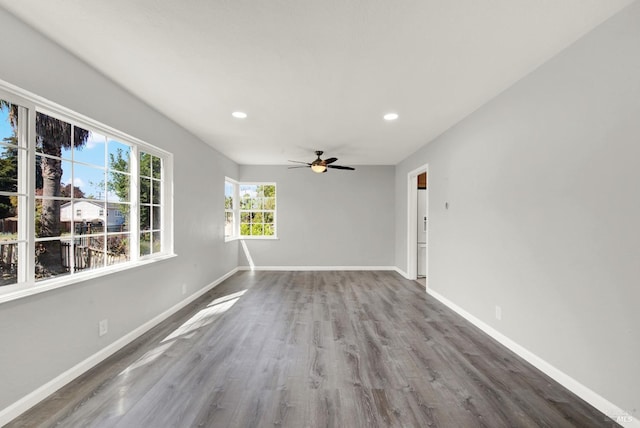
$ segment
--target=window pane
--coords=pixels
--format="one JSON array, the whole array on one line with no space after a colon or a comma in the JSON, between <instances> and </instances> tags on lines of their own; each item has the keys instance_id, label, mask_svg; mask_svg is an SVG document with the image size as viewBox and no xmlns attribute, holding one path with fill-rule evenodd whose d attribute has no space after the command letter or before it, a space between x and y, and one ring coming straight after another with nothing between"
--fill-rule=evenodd
<instances>
[{"instance_id":1,"label":"window pane","mask_svg":"<svg viewBox=\"0 0 640 428\"><path fill-rule=\"evenodd\" d=\"M148 205L142 205L140 208L140 230L147 230L151 229L151 207Z\"/></svg>"},{"instance_id":2,"label":"window pane","mask_svg":"<svg viewBox=\"0 0 640 428\"><path fill-rule=\"evenodd\" d=\"M276 195L276 189L275 185L266 185L261 187L263 187L263 193L264 197L269 197L274 198Z\"/></svg>"},{"instance_id":3,"label":"window pane","mask_svg":"<svg viewBox=\"0 0 640 428\"><path fill-rule=\"evenodd\" d=\"M151 180L147 178L140 178L140 202L143 203L150 203L151 201Z\"/></svg>"},{"instance_id":4,"label":"window pane","mask_svg":"<svg viewBox=\"0 0 640 428\"><path fill-rule=\"evenodd\" d=\"M263 218L264 216L264 222L267 223L273 223L274 221L274 217L272 212L265 212Z\"/></svg>"},{"instance_id":5,"label":"window pane","mask_svg":"<svg viewBox=\"0 0 640 428\"><path fill-rule=\"evenodd\" d=\"M252 213L252 223L263 223L263 216L262 212L254 212L256 213Z\"/></svg>"},{"instance_id":6,"label":"window pane","mask_svg":"<svg viewBox=\"0 0 640 428\"><path fill-rule=\"evenodd\" d=\"M73 198L81 198L103 200L106 198L104 185L105 181L105 173L104 169L95 168L78 164L74 164L73 176L74 188Z\"/></svg>"},{"instance_id":7,"label":"window pane","mask_svg":"<svg viewBox=\"0 0 640 428\"><path fill-rule=\"evenodd\" d=\"M35 221L36 237L58 237L64 232L68 233L70 223L75 213L71 202L54 199L48 199L36 198L35 203L35 210L34 217ZM66 226L62 224L67 222Z\"/></svg>"},{"instance_id":8,"label":"window pane","mask_svg":"<svg viewBox=\"0 0 640 428\"><path fill-rule=\"evenodd\" d=\"M40 196L63 197L71 197L72 163L68 161L62 161L58 159L41 156L36 156L36 195Z\"/></svg>"},{"instance_id":9,"label":"window pane","mask_svg":"<svg viewBox=\"0 0 640 428\"><path fill-rule=\"evenodd\" d=\"M17 240L18 222L17 214L19 207L19 198L16 196L0 196L0 244L2 241Z\"/></svg>"},{"instance_id":10,"label":"window pane","mask_svg":"<svg viewBox=\"0 0 640 428\"><path fill-rule=\"evenodd\" d=\"M232 209L233 207L233 201L234 187L232 183L228 182L225 181L225 209Z\"/></svg>"},{"instance_id":11,"label":"window pane","mask_svg":"<svg viewBox=\"0 0 640 428\"><path fill-rule=\"evenodd\" d=\"M140 233L140 241L139 246L140 252L140 256L143 256L151 254L151 234L150 232Z\"/></svg>"},{"instance_id":12,"label":"window pane","mask_svg":"<svg viewBox=\"0 0 640 428\"><path fill-rule=\"evenodd\" d=\"M153 190L152 192L153 198L152 202L155 204L160 204L161 202L161 190L160 192L161 186L161 182L157 180L153 180L152 185L153 183Z\"/></svg>"},{"instance_id":13,"label":"window pane","mask_svg":"<svg viewBox=\"0 0 640 428\"><path fill-rule=\"evenodd\" d=\"M152 225L154 230L162 229L161 228L161 208L155 205L152 209Z\"/></svg>"},{"instance_id":14,"label":"window pane","mask_svg":"<svg viewBox=\"0 0 640 428\"><path fill-rule=\"evenodd\" d=\"M232 236L233 234L233 212L225 212L225 236Z\"/></svg>"},{"instance_id":15,"label":"window pane","mask_svg":"<svg viewBox=\"0 0 640 428\"><path fill-rule=\"evenodd\" d=\"M129 221L130 213L131 206L127 204L119 204L111 203L108 204L107 217L107 224L109 232L117 232L130 231L129 227L130 223Z\"/></svg>"},{"instance_id":16,"label":"window pane","mask_svg":"<svg viewBox=\"0 0 640 428\"><path fill-rule=\"evenodd\" d=\"M251 198L246 195L242 197L240 203L240 209L243 210L247 210L251 209Z\"/></svg>"},{"instance_id":17,"label":"window pane","mask_svg":"<svg viewBox=\"0 0 640 428\"><path fill-rule=\"evenodd\" d=\"M243 198L247 194L249 198L257 196L256 195L256 186L254 185L241 184L240 187L240 194Z\"/></svg>"},{"instance_id":18,"label":"window pane","mask_svg":"<svg viewBox=\"0 0 640 428\"><path fill-rule=\"evenodd\" d=\"M97 166L104 167L105 165L105 149L106 137L96 133L87 131L75 126L74 147L73 158L74 162L82 162Z\"/></svg>"},{"instance_id":19,"label":"window pane","mask_svg":"<svg viewBox=\"0 0 640 428\"><path fill-rule=\"evenodd\" d=\"M251 234L251 228L250 230L251 225L247 223L241 223L240 226L240 234L243 236L247 236Z\"/></svg>"},{"instance_id":20,"label":"window pane","mask_svg":"<svg viewBox=\"0 0 640 428\"><path fill-rule=\"evenodd\" d=\"M4 144L0 144L0 191L13 192L17 192L18 188L18 149L11 146L5 146Z\"/></svg>"},{"instance_id":21,"label":"window pane","mask_svg":"<svg viewBox=\"0 0 640 428\"><path fill-rule=\"evenodd\" d=\"M160 158L153 156L152 157L152 177L157 179L161 179L161 175L162 167L161 168L162 163Z\"/></svg>"},{"instance_id":22,"label":"window pane","mask_svg":"<svg viewBox=\"0 0 640 428\"><path fill-rule=\"evenodd\" d=\"M92 235L79 236L74 239L74 244L75 265L74 272L90 269L97 269L105 266L104 234L95 234L103 231L103 227L99 226L93 227L89 226L84 233L95 233Z\"/></svg>"},{"instance_id":23,"label":"window pane","mask_svg":"<svg viewBox=\"0 0 640 428\"><path fill-rule=\"evenodd\" d=\"M251 235L262 235L263 233L263 225L261 224L252 224L251 227Z\"/></svg>"},{"instance_id":24,"label":"window pane","mask_svg":"<svg viewBox=\"0 0 640 428\"><path fill-rule=\"evenodd\" d=\"M14 284L17 282L18 260L18 243L5 243L0 239L0 286Z\"/></svg>"},{"instance_id":25,"label":"window pane","mask_svg":"<svg viewBox=\"0 0 640 428\"><path fill-rule=\"evenodd\" d=\"M265 224L264 227L264 235L267 236L271 236L275 235L275 231L274 224Z\"/></svg>"},{"instance_id":26,"label":"window pane","mask_svg":"<svg viewBox=\"0 0 640 428\"><path fill-rule=\"evenodd\" d=\"M73 209L70 209L71 204L69 202L62 204L60 218L63 225L69 220L69 214L73 215L73 220L76 226L76 233L79 233L78 225L82 225L84 229L83 233L93 233L104 230L104 224L106 220L105 209L105 204L100 202L74 201L72 205Z\"/></svg>"},{"instance_id":27,"label":"window pane","mask_svg":"<svg viewBox=\"0 0 640 428\"><path fill-rule=\"evenodd\" d=\"M147 154L148 153L141 152L140 157L140 164L139 166L140 176L149 177L151 177L151 155Z\"/></svg>"},{"instance_id":28,"label":"window pane","mask_svg":"<svg viewBox=\"0 0 640 428\"><path fill-rule=\"evenodd\" d=\"M108 140L108 160L109 162L108 167L113 170L124 172L130 172L130 161L131 147L123 143L113 140Z\"/></svg>"},{"instance_id":29,"label":"window pane","mask_svg":"<svg viewBox=\"0 0 640 428\"><path fill-rule=\"evenodd\" d=\"M38 112L36 116L36 151L58 157L63 157L67 159L71 159L71 124Z\"/></svg>"},{"instance_id":30,"label":"window pane","mask_svg":"<svg viewBox=\"0 0 640 428\"><path fill-rule=\"evenodd\" d=\"M58 240L48 241L36 242L35 249L35 279L39 280L66 275L70 274L71 261L73 257L71 253L71 242L67 240L63 241Z\"/></svg>"},{"instance_id":31,"label":"window pane","mask_svg":"<svg viewBox=\"0 0 640 428\"><path fill-rule=\"evenodd\" d=\"M0 141L10 144L16 145L18 144L16 132L18 124L18 106L7 102L3 100L0 100Z\"/></svg>"},{"instance_id":32,"label":"window pane","mask_svg":"<svg viewBox=\"0 0 640 428\"><path fill-rule=\"evenodd\" d=\"M120 263L128 261L130 256L129 238L129 234L120 234L116 235L109 235L107 239L107 265L111 265Z\"/></svg>"},{"instance_id":33,"label":"window pane","mask_svg":"<svg viewBox=\"0 0 640 428\"><path fill-rule=\"evenodd\" d=\"M251 208L257 210L258 210L262 209L263 205L262 203L262 199L261 198L259 199L252 199L251 202Z\"/></svg>"},{"instance_id":34,"label":"window pane","mask_svg":"<svg viewBox=\"0 0 640 428\"><path fill-rule=\"evenodd\" d=\"M251 213L249 212L243 212L239 215L241 215L241 223L250 223L251 221Z\"/></svg>"},{"instance_id":35,"label":"window pane","mask_svg":"<svg viewBox=\"0 0 640 428\"><path fill-rule=\"evenodd\" d=\"M153 243L153 254L161 252L161 232L153 232L153 237L152 235Z\"/></svg>"},{"instance_id":36,"label":"window pane","mask_svg":"<svg viewBox=\"0 0 640 428\"><path fill-rule=\"evenodd\" d=\"M112 171L108 173L108 179L107 188L108 192L107 199L110 201L130 202L129 188L130 190L130 175Z\"/></svg>"},{"instance_id":37,"label":"window pane","mask_svg":"<svg viewBox=\"0 0 640 428\"><path fill-rule=\"evenodd\" d=\"M265 198L264 203L264 209L267 210L274 210L276 205L275 198L269 197L271 198Z\"/></svg>"}]
</instances>

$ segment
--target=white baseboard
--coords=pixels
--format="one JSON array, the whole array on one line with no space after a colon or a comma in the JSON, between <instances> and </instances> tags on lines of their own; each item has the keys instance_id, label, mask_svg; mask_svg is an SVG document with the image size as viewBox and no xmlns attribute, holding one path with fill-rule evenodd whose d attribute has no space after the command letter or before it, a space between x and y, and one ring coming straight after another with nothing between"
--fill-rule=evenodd
<instances>
[{"instance_id":1,"label":"white baseboard","mask_svg":"<svg viewBox=\"0 0 640 428\"><path fill-rule=\"evenodd\" d=\"M466 311L445 297L434 291L429 288L426 292L460 315L507 348L525 360L594 407L621 425L626 428L640 428L640 420L607 400L598 394L528 350Z\"/></svg>"},{"instance_id":2,"label":"white baseboard","mask_svg":"<svg viewBox=\"0 0 640 428\"><path fill-rule=\"evenodd\" d=\"M86 359L30 393L4 409L0 410L0 427L14 419L65 385L92 368L142 335L213 288L240 270L237 267L175 305L137 328Z\"/></svg>"},{"instance_id":3,"label":"white baseboard","mask_svg":"<svg viewBox=\"0 0 640 428\"><path fill-rule=\"evenodd\" d=\"M393 271L394 270L401 275L406 279L413 279L409 277L408 273L404 271L397 267L394 267Z\"/></svg>"},{"instance_id":4,"label":"white baseboard","mask_svg":"<svg viewBox=\"0 0 640 428\"><path fill-rule=\"evenodd\" d=\"M270 271L397 271L397 268L393 266L252 266L254 267L246 266L239 266L238 270Z\"/></svg>"}]
</instances>

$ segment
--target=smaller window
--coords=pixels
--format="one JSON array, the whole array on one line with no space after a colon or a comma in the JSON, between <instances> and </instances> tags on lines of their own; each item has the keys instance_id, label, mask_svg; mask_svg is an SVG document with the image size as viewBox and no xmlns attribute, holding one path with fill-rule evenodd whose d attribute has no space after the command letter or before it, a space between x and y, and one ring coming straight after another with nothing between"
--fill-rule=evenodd
<instances>
[{"instance_id":1,"label":"smaller window","mask_svg":"<svg viewBox=\"0 0 640 428\"><path fill-rule=\"evenodd\" d=\"M82 215L82 211L81 209L77 209L76 212L76 217L81 217Z\"/></svg>"},{"instance_id":2,"label":"smaller window","mask_svg":"<svg viewBox=\"0 0 640 428\"><path fill-rule=\"evenodd\" d=\"M240 183L239 187L240 191L239 202L240 207L239 211L240 215L240 237L267 237L271 238L276 236L276 185L272 183L258 183L254 184Z\"/></svg>"},{"instance_id":3,"label":"smaller window","mask_svg":"<svg viewBox=\"0 0 640 428\"><path fill-rule=\"evenodd\" d=\"M225 240L241 238L276 238L276 183L240 183L227 178L225 182Z\"/></svg>"},{"instance_id":4,"label":"smaller window","mask_svg":"<svg viewBox=\"0 0 640 428\"><path fill-rule=\"evenodd\" d=\"M99 216L104 216L104 209L99 209Z\"/></svg>"}]
</instances>

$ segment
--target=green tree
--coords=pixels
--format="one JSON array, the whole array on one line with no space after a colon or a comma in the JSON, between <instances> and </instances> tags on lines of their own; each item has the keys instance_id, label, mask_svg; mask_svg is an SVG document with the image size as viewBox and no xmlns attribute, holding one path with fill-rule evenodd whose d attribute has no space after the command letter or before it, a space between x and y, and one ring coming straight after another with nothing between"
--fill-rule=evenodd
<instances>
[{"instance_id":1,"label":"green tree","mask_svg":"<svg viewBox=\"0 0 640 428\"><path fill-rule=\"evenodd\" d=\"M109 155L109 166L110 176L107 185L108 191L115 193L121 201L129 201L130 181L130 176L119 172L124 171L130 171L129 167L130 161L129 156L129 152L124 152L122 148L118 148L115 154L111 153ZM119 209L127 220L129 217L130 206L126 204L120 204Z\"/></svg>"},{"instance_id":2,"label":"green tree","mask_svg":"<svg viewBox=\"0 0 640 428\"><path fill-rule=\"evenodd\" d=\"M78 187L76 186L72 186L70 182L69 184L63 185L61 188L61 196L66 197L71 197L72 195L72 187L73 189L73 197L76 198L85 198L86 196L82 190Z\"/></svg>"},{"instance_id":3,"label":"green tree","mask_svg":"<svg viewBox=\"0 0 640 428\"><path fill-rule=\"evenodd\" d=\"M141 231L152 227L150 219L151 215L152 193L153 181L151 177L156 178L160 178L160 159L147 153L142 152L140 156L139 171L140 171L139 188L139 195L141 207L139 215ZM130 163L129 154L118 147L115 154L111 153L109 161L110 173L110 178L107 186L108 190L113 192L122 200L129 200L130 181L130 176L119 173L122 171L130 171L129 166ZM129 205L122 204L120 209L127 219L128 217ZM142 239L150 239L145 234Z\"/></svg>"},{"instance_id":4,"label":"green tree","mask_svg":"<svg viewBox=\"0 0 640 428\"><path fill-rule=\"evenodd\" d=\"M17 192L17 149L14 147L5 147L3 152L0 156L0 189L4 191L13 192ZM5 218L17 215L17 198L9 196L0 196L0 218ZM17 138L14 131L13 136L4 138L3 142L10 144L17 144Z\"/></svg>"}]
</instances>

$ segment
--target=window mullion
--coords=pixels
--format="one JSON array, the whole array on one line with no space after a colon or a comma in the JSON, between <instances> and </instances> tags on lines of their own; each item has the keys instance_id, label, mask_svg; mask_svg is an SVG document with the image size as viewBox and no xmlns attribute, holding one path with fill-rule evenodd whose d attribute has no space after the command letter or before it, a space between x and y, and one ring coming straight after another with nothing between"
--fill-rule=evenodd
<instances>
[{"instance_id":1,"label":"window mullion","mask_svg":"<svg viewBox=\"0 0 640 428\"><path fill-rule=\"evenodd\" d=\"M35 189L35 108L18 107L18 169L19 173L18 186L18 199L19 203L18 216L18 223L19 227L18 234L18 283L33 283L35 274L35 247L34 243L35 229L35 223L32 219L35 212L35 203L34 199Z\"/></svg>"},{"instance_id":2,"label":"window mullion","mask_svg":"<svg viewBox=\"0 0 640 428\"><path fill-rule=\"evenodd\" d=\"M239 198L240 194L239 187L239 183L233 181L233 199L232 203L233 215L233 237L240 237L240 203Z\"/></svg>"},{"instance_id":3,"label":"window mullion","mask_svg":"<svg viewBox=\"0 0 640 428\"><path fill-rule=\"evenodd\" d=\"M140 237L139 212L140 208L139 199L139 151L136 146L132 146L130 153L130 211L129 215L130 229L130 256L132 261L137 261L140 257L140 249L139 245Z\"/></svg>"}]
</instances>

